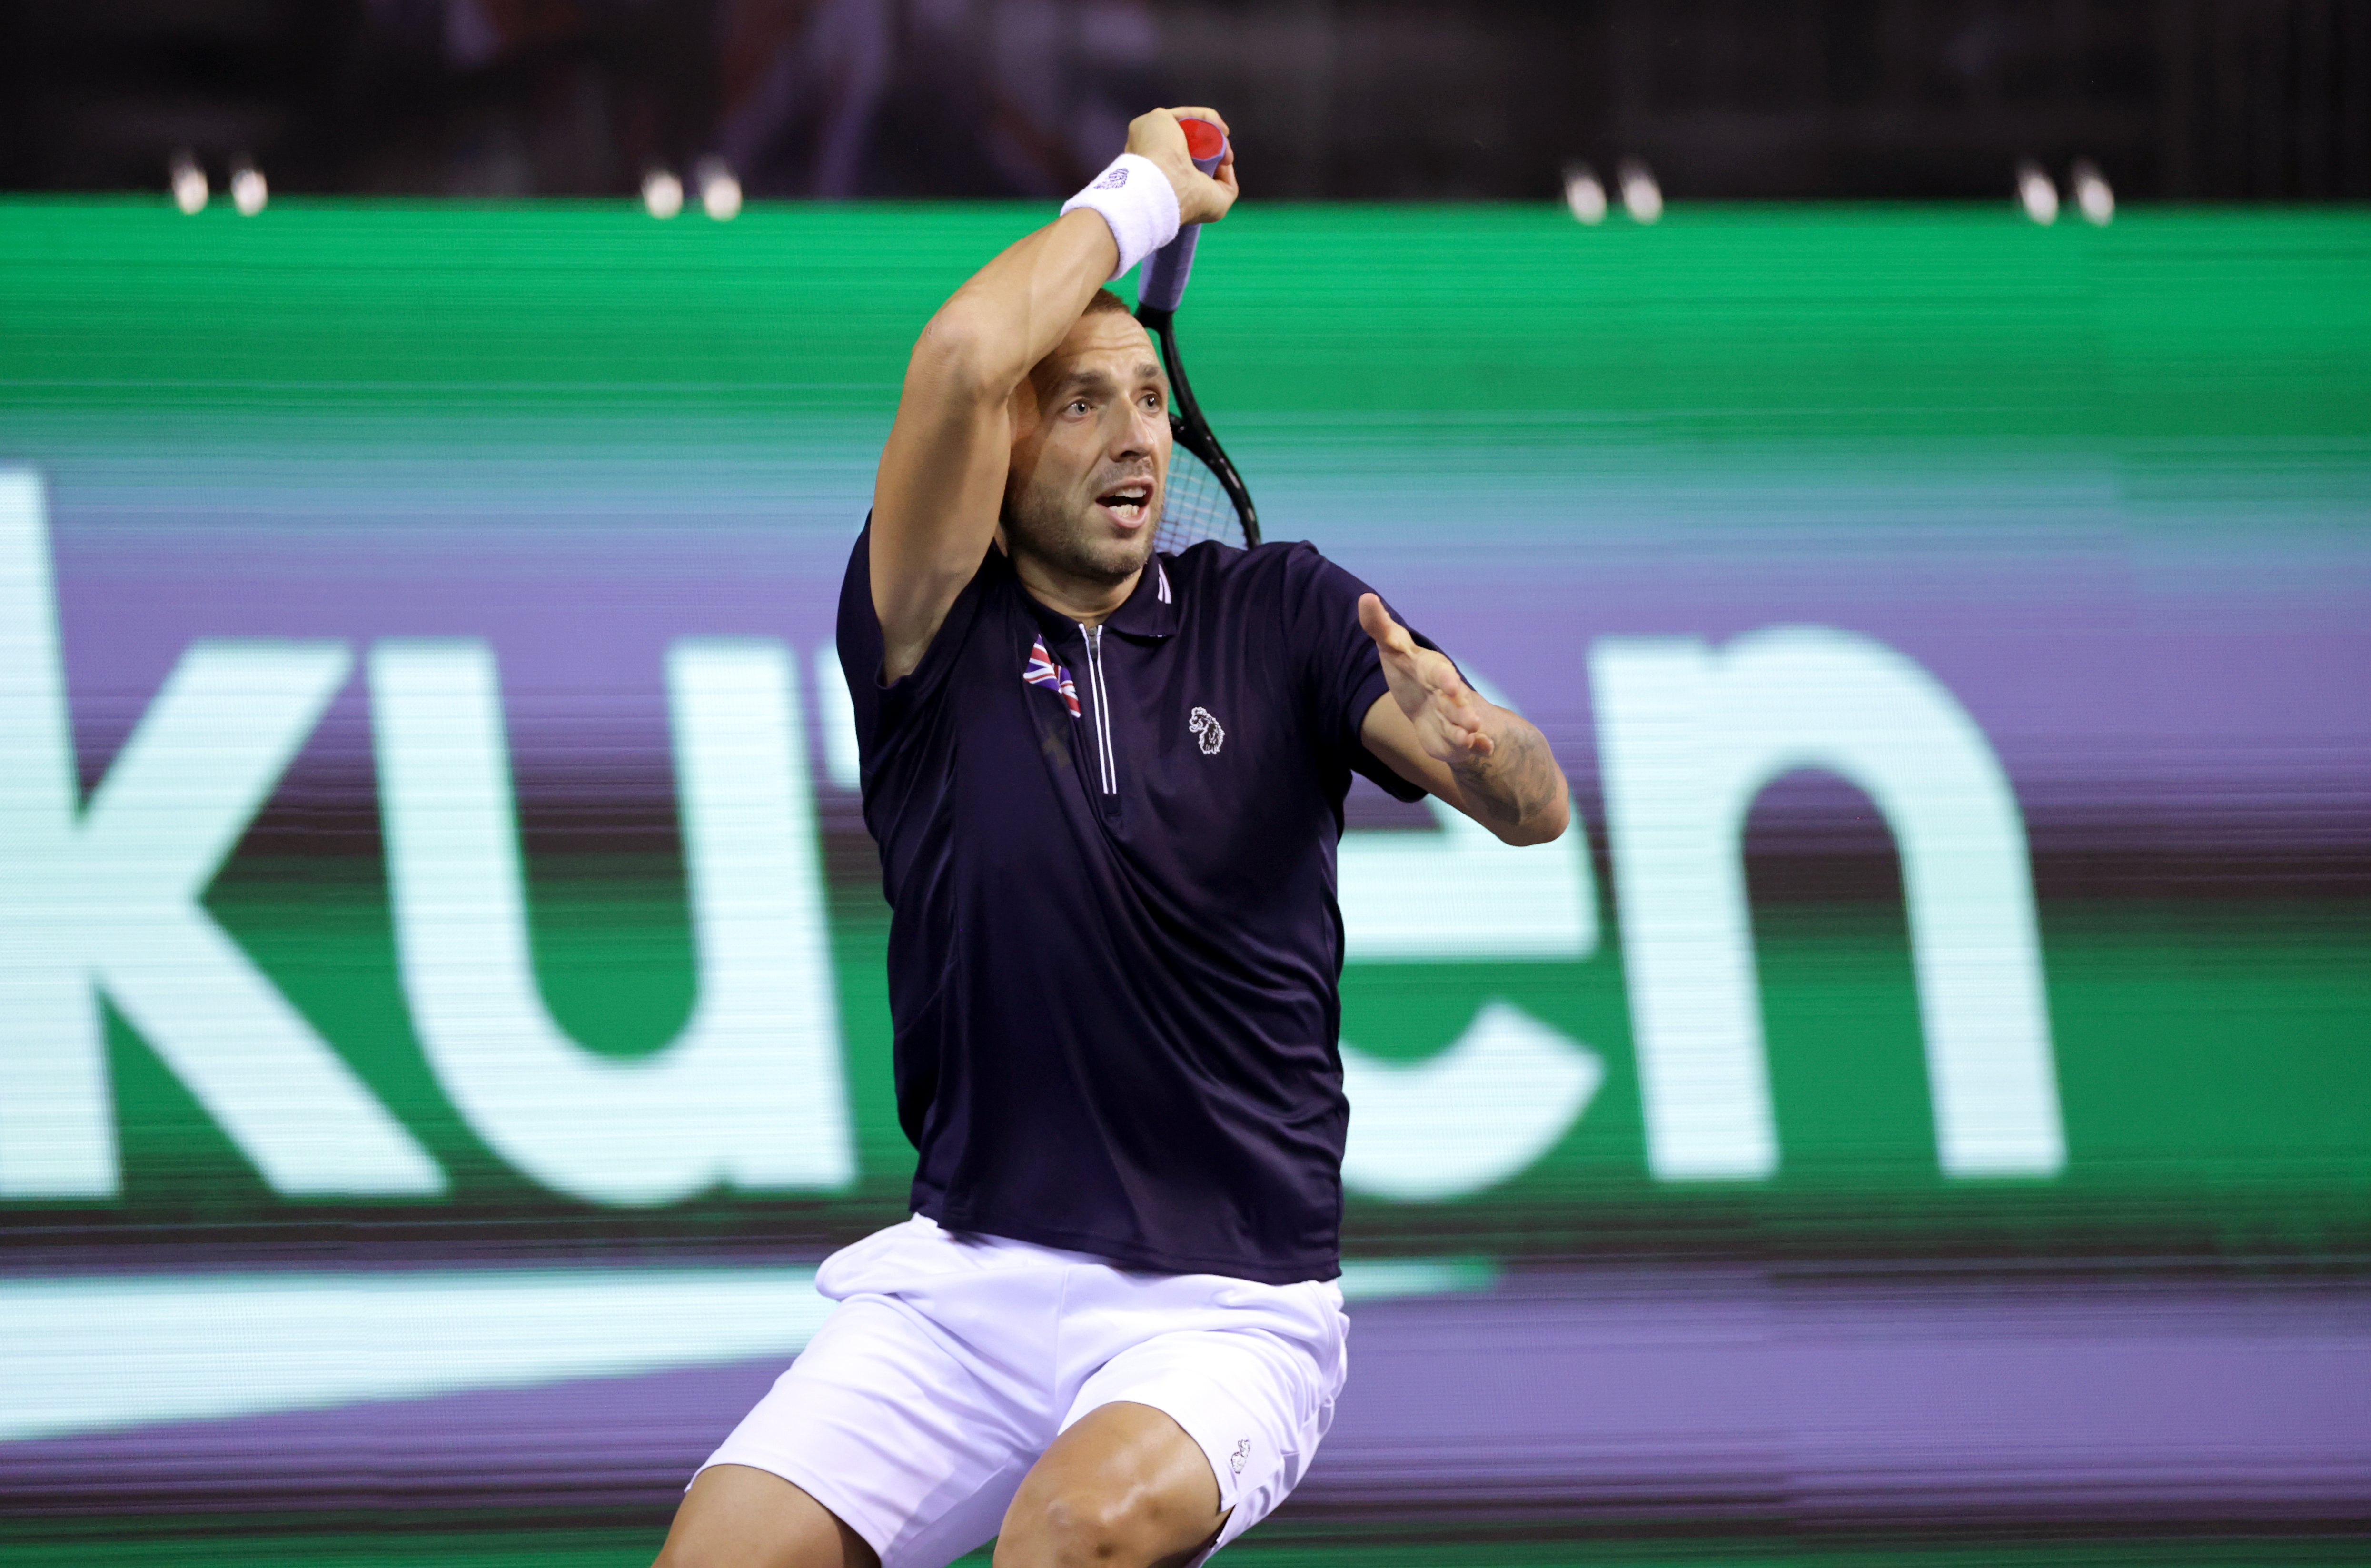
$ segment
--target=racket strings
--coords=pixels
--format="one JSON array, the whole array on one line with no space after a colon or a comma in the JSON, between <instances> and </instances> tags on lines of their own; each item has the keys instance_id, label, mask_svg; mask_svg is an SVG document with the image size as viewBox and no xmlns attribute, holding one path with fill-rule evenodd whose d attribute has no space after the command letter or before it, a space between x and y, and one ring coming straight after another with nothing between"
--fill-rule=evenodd
<instances>
[{"instance_id":1,"label":"racket strings","mask_svg":"<svg viewBox=\"0 0 2371 1568\"><path fill-rule=\"evenodd\" d=\"M1231 498L1208 466L1181 444L1174 447L1164 486L1162 515L1157 527L1156 548L1175 554L1205 539L1214 539L1241 548L1245 542L1241 519Z\"/></svg>"}]
</instances>

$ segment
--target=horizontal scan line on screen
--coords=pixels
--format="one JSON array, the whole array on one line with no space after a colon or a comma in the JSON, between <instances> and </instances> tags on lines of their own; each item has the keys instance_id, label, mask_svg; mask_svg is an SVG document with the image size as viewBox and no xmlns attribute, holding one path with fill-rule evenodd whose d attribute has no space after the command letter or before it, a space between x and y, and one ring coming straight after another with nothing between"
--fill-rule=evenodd
<instances>
[{"instance_id":1,"label":"horizontal scan line on screen","mask_svg":"<svg viewBox=\"0 0 2371 1568\"><path fill-rule=\"evenodd\" d=\"M680 638L666 649L665 673L694 969L690 1013L663 1047L630 1058L590 1051L554 1017L537 975L499 669L484 640L273 640L203 639L190 644L88 799L80 802L42 483L22 469L0 479L0 930L9 944L0 1001L17 1026L0 1055L0 1200L110 1200L122 1186L100 997L120 1011L277 1194L419 1200L446 1192L449 1173L206 907L205 892L339 692L363 672L402 1004L428 1072L474 1135L511 1169L552 1191L603 1206L660 1205L720 1189L762 1193L844 1192L859 1175L800 661L780 640ZM1602 638L1589 655L1649 1174L1662 1182L1763 1181L1780 1168L1741 847L1748 808L1772 779L1803 767L1837 773L1874 800L1899 849L1938 1162L1947 1178L2051 1177L2066 1159L2024 822L2001 765L1965 707L1917 663L1866 636L1822 628L1778 628L1713 646L1694 638ZM1408 1203L1460 1198L1519 1176L1587 1113L1606 1075L1599 1049L1499 997L1484 998L1447 1049L1413 1065L1341 1046L1354 1114L1346 1175L1354 1191ZM1599 898L1585 833L1519 851L1433 801L1438 832L1351 831L1338 863L1347 955L1353 963L1580 962L1600 949ZM816 658L824 779L845 789L856 770L845 697L827 651Z\"/></svg>"},{"instance_id":2,"label":"horizontal scan line on screen","mask_svg":"<svg viewBox=\"0 0 2371 1568\"><path fill-rule=\"evenodd\" d=\"M808 1267L571 1267L118 1275L0 1281L0 1441L501 1388L520 1389L575 1379L795 1355L831 1309ZM1486 1290L1496 1271L1480 1260L1414 1259L1347 1262L1339 1285L1351 1302Z\"/></svg>"}]
</instances>

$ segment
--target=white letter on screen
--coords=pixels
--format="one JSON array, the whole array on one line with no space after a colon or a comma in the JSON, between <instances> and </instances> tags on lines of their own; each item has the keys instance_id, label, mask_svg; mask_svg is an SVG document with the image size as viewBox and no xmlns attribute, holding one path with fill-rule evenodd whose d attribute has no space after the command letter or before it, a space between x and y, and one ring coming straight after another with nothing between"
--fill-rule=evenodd
<instances>
[{"instance_id":1,"label":"white letter on screen","mask_svg":"<svg viewBox=\"0 0 2371 1568\"><path fill-rule=\"evenodd\" d=\"M810 780L804 761L795 671L787 651L773 641L683 640L670 650L667 671L699 986L690 1020L674 1041L651 1057L622 1061L587 1054L549 1018L532 966L505 732L492 654L482 642L382 641L369 656L374 722L402 978L427 1058L471 1125L515 1167L553 1189L611 1205L662 1204L723 1182L748 1190L838 1189L855 1176Z\"/></svg>"},{"instance_id":2,"label":"white letter on screen","mask_svg":"<svg viewBox=\"0 0 2371 1568\"><path fill-rule=\"evenodd\" d=\"M853 793L862 788L861 755L852 698L843 674L836 645L827 643L816 651L815 667L826 776L834 788Z\"/></svg>"},{"instance_id":3,"label":"white letter on screen","mask_svg":"<svg viewBox=\"0 0 2371 1568\"><path fill-rule=\"evenodd\" d=\"M1351 1113L1343 1169L1345 1182L1357 1192L1407 1202L1439 1202L1483 1191L1521 1172L1547 1152L1585 1112L1602 1076L1602 1063L1589 1047L1502 1001L1482 1007L1459 1039L1433 1056L1407 1063L1374 1056L1345 1039L1338 1047ZM1576 803L1567 833L1549 846L1509 847L1478 823L1428 795L1438 831L1354 830L1344 835L1337 850L1338 893L1348 961L1580 960L1596 951L1600 932L1587 836ZM1498 706L1514 709L1502 692L1468 673L1477 691Z\"/></svg>"},{"instance_id":4,"label":"white letter on screen","mask_svg":"<svg viewBox=\"0 0 2371 1568\"><path fill-rule=\"evenodd\" d=\"M1423 801L1439 825L1439 832L1362 829L1344 833L1337 849L1338 902L1344 919L1347 958L1349 962L1496 959L1578 960L1593 953L1599 940L1597 906L1586 834L1576 806L1570 830L1552 844L1522 847L1503 843L1481 824L1428 794ZM1478 677L1470 677L1476 691L1497 706L1514 709L1498 689Z\"/></svg>"},{"instance_id":5,"label":"white letter on screen","mask_svg":"<svg viewBox=\"0 0 2371 1568\"><path fill-rule=\"evenodd\" d=\"M350 655L341 643L198 641L174 669L85 810L81 812L56 629L43 496L33 475L0 473L0 1196L110 1196L120 1182L97 987L103 989L275 1191L313 1195L439 1193L443 1172L201 906L202 894L348 675Z\"/></svg>"},{"instance_id":6,"label":"white letter on screen","mask_svg":"<svg viewBox=\"0 0 2371 1568\"><path fill-rule=\"evenodd\" d=\"M2049 1175L2063 1168L2065 1149L2027 849L2015 795L1982 732L1949 692L1916 663L1868 638L1821 628L1779 628L1741 637L1719 653L1692 639L1605 639L1591 651L1591 669L1651 1169L1661 1179L1765 1178L1778 1167L1741 843L1752 801L1775 777L1802 767L1834 771L1868 792L1886 818L1901 857L1941 1169L1950 1176Z\"/></svg>"},{"instance_id":7,"label":"white letter on screen","mask_svg":"<svg viewBox=\"0 0 2371 1568\"><path fill-rule=\"evenodd\" d=\"M1504 1001L1485 1005L1461 1037L1439 1055L1407 1064L1379 1058L1342 1042L1343 1085L1352 1111L1342 1170L1345 1182L1360 1193L1403 1201L1440 1201L1477 1193L1521 1172L1546 1153L1584 1113L1602 1079L1602 1061L1587 1046Z\"/></svg>"}]
</instances>

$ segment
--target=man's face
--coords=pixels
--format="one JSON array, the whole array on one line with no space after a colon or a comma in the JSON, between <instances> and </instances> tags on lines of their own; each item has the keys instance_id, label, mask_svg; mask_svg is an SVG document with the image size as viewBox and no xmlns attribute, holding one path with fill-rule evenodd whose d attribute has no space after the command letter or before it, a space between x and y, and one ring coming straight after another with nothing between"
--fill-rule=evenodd
<instances>
[{"instance_id":1,"label":"man's face","mask_svg":"<svg viewBox=\"0 0 2371 1568\"><path fill-rule=\"evenodd\" d=\"M1106 311L1083 317L1015 393L1012 449L1003 515L1007 548L1068 575L1095 582L1118 583L1141 568L1151 557L1171 445L1166 380L1144 328L1125 312Z\"/></svg>"}]
</instances>

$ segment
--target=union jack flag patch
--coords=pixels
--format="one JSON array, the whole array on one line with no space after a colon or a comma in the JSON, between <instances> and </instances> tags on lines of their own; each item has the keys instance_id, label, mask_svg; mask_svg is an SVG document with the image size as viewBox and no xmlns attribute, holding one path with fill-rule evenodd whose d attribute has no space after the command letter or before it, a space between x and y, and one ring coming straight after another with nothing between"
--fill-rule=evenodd
<instances>
[{"instance_id":1,"label":"union jack flag patch","mask_svg":"<svg viewBox=\"0 0 2371 1568\"><path fill-rule=\"evenodd\" d=\"M1067 705L1070 717L1075 720L1081 718L1081 709L1070 671L1053 663L1041 635L1035 642L1023 673L1024 683L1058 691Z\"/></svg>"}]
</instances>

